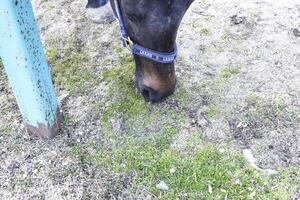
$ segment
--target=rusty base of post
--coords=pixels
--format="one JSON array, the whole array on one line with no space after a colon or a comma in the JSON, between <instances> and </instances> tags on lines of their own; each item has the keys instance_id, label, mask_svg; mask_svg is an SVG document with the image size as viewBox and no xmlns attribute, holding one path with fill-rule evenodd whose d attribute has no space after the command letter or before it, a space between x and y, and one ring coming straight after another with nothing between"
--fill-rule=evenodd
<instances>
[{"instance_id":1,"label":"rusty base of post","mask_svg":"<svg viewBox=\"0 0 300 200\"><path fill-rule=\"evenodd\" d=\"M60 128L60 126L62 119L58 108L57 112L56 117L57 120L55 124L51 127L47 127L46 125L42 124L38 124L38 127L35 127L31 125L27 124L25 124L26 130L27 128L28 133L39 137L45 139L51 139L55 137L59 132Z\"/></svg>"}]
</instances>

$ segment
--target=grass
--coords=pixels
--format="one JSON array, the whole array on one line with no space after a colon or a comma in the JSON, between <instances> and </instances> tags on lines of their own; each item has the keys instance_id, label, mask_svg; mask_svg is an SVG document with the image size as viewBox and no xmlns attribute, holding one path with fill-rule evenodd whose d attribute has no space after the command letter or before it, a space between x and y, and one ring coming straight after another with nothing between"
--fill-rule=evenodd
<instances>
[{"instance_id":1,"label":"grass","mask_svg":"<svg viewBox=\"0 0 300 200\"><path fill-rule=\"evenodd\" d=\"M109 119L115 117L119 117L118 114L122 114L123 118L128 118L127 120L135 121L138 116L142 117L146 114L147 110L147 104L141 97L136 90L133 78L134 70L134 66L132 56L121 50L117 47L116 51L119 52L120 58L120 63L117 63L115 67L112 68L105 71L103 76L104 80L109 83L107 94L108 94L104 100L105 102L109 102L109 105L105 107L103 111L102 120L103 124L109 123Z\"/></svg>"},{"instance_id":2,"label":"grass","mask_svg":"<svg viewBox=\"0 0 300 200\"><path fill-rule=\"evenodd\" d=\"M247 106L243 108L242 116L239 118L246 127L250 126L255 126L258 130L263 128L265 129L272 130L283 129L287 127L291 126L300 120L300 112L292 108L286 104L283 100L277 99L265 100L251 96L247 100Z\"/></svg>"},{"instance_id":3,"label":"grass","mask_svg":"<svg viewBox=\"0 0 300 200\"><path fill-rule=\"evenodd\" d=\"M184 87L180 88L174 98L185 96L179 102L177 108L167 102L153 105L145 102L135 89L133 78L134 70L134 65L131 55L118 48L116 51L120 57L115 66L103 72L103 81L108 83L107 95L104 99L105 106L100 102L97 109L101 109L102 131L111 143L110 147L101 147L93 142L82 145L74 145L73 154L83 162L98 169L106 169L113 174L134 174L134 179L129 183L132 194L140 187L146 188L152 194L161 199L223 199L227 197L231 199L250 199L250 194L260 199L284 199L289 193L285 190L277 191L278 183L274 187L269 185L270 178L265 175L250 168L240 154L231 150L221 153L215 147L204 142L198 136L202 134L196 130L186 138L188 142L184 153L179 149L174 149L171 145L176 137L190 120L187 113L178 108L184 107L190 94ZM213 117L220 112L219 106L211 103L206 111L207 117ZM155 185L163 181L170 187L168 191L158 190ZM234 70L224 70L224 79L238 73ZM122 127L116 130L112 127L118 119ZM170 172L171 168L176 169L175 173ZM93 149L87 153L86 149ZM150 129L156 127L155 131Z\"/></svg>"},{"instance_id":4,"label":"grass","mask_svg":"<svg viewBox=\"0 0 300 200\"><path fill-rule=\"evenodd\" d=\"M3 65L1 57L0 58L0 77L2 80L6 80L6 75L4 69L4 65Z\"/></svg>"},{"instance_id":5,"label":"grass","mask_svg":"<svg viewBox=\"0 0 300 200\"><path fill-rule=\"evenodd\" d=\"M110 141L109 145L100 145L92 139L82 144L72 144L72 155L96 171L106 170L110 172L111 178L118 174L129 173L134 174L134 178L128 185L129 190L134 194L138 188L144 188L156 197L162 199L226 199L248 199L254 195L254 199L288 199L296 190L298 169L281 170L277 177L270 177L249 167L242 155L229 147L223 152L218 151L214 145L206 143L201 137L202 132L195 126L191 132L187 127L191 128L191 106L196 107L191 100L199 96L199 91L209 99L213 92L223 89L229 79L239 74L239 70L235 68L224 68L220 73L221 78L215 81L207 92L203 91L202 86L195 86L188 88L183 85L179 85L174 96L162 103L154 104L146 103L136 90L134 82L134 63L131 55L120 48L114 49L119 58L112 62L113 66L106 69L96 76L93 72L93 65L81 45L72 38L63 47L54 41L47 50L47 55L50 62L55 83L66 91L77 93L88 93L101 81L107 85L105 94L101 100L93 105L95 110L100 113L101 131L105 140ZM284 125L292 124L299 119L299 113L292 111L283 103L278 102L274 104L263 103L256 98L251 98L247 110L247 114L242 116L249 121L259 119L266 125L274 128L281 127L284 120ZM223 112L218 104L209 102L205 111L210 119ZM188 141L184 150L171 146L184 129L189 134L183 139ZM68 115L64 115L63 130L72 125L77 120ZM162 181L163 181L171 188L167 191L158 190L155 185ZM68 174L76 174L77 166L69 170ZM211 34L209 29L202 29L202 33L206 35ZM10 127L2 127L0 131L7 131ZM115 124L118 120L120 127L115 128ZM170 169L175 169L175 172L170 172ZM24 190L28 187L24 184ZM294 178L290 176L296 174Z\"/></svg>"},{"instance_id":6,"label":"grass","mask_svg":"<svg viewBox=\"0 0 300 200\"><path fill-rule=\"evenodd\" d=\"M207 110L206 111L206 115L211 118L218 114L220 112L220 108L216 105L214 104L210 104L212 105L209 105Z\"/></svg>"},{"instance_id":7,"label":"grass","mask_svg":"<svg viewBox=\"0 0 300 200\"><path fill-rule=\"evenodd\" d=\"M221 73L221 77L227 79L228 79L238 74L239 74L240 71L238 69L234 68L231 68L230 67L222 69Z\"/></svg>"},{"instance_id":8,"label":"grass","mask_svg":"<svg viewBox=\"0 0 300 200\"><path fill-rule=\"evenodd\" d=\"M208 36L212 34L210 29L205 27L206 28L202 28L200 31L202 35L204 35Z\"/></svg>"},{"instance_id":9,"label":"grass","mask_svg":"<svg viewBox=\"0 0 300 200\"><path fill-rule=\"evenodd\" d=\"M61 88L70 92L77 92L88 93L92 89L91 85L95 85L99 83L99 79L92 71L90 60L89 56L83 50L80 43L76 40L71 38L69 41L67 41L64 47L57 45L56 46L57 42L52 39L48 39L47 43L51 46L47 48L46 53L48 59L50 64L52 73L55 83L59 85Z\"/></svg>"},{"instance_id":10,"label":"grass","mask_svg":"<svg viewBox=\"0 0 300 200\"><path fill-rule=\"evenodd\" d=\"M12 127L10 125L6 125L2 126L1 124L0 129L0 133L10 133L12 131Z\"/></svg>"},{"instance_id":11,"label":"grass","mask_svg":"<svg viewBox=\"0 0 300 200\"><path fill-rule=\"evenodd\" d=\"M7 79L4 68L1 58L0 56L0 83L3 84L3 82L5 83L7 81L4 81L5 80L7 80ZM12 130L12 128L10 124L0 124L0 133L10 133ZM9 108L3 105L2 106L0 101L1 108L0 109L0 117L3 116L5 116L10 110ZM1 97L0 95L0 100L2 101Z\"/></svg>"},{"instance_id":12,"label":"grass","mask_svg":"<svg viewBox=\"0 0 300 200\"><path fill-rule=\"evenodd\" d=\"M257 172L248 166L239 154L230 153L230 154L218 152L213 146L207 145L196 151L191 155L184 155L175 150L171 150L168 145L159 145L162 144L169 144L171 137L165 137L154 140L159 142L135 140L129 140L124 147L114 148L111 150L101 150L96 153L90 154L82 154L83 150L78 150L82 147L77 147L77 155L81 155L84 161L100 168L104 167L109 169L114 173L128 173L133 172L136 178L131 183L134 188L140 186L146 187L152 194L162 199L179 199L183 198L194 199L223 199L226 197L233 199L250 199L250 194L255 193L255 197L262 199L274 199L276 198L285 199L287 192L282 190L278 193L269 185L269 178L266 176ZM170 188L167 192L159 190L155 186L163 180ZM176 169L174 173L170 173L170 169ZM213 191L208 191L210 186ZM168 130L164 134L169 134Z\"/></svg>"}]
</instances>

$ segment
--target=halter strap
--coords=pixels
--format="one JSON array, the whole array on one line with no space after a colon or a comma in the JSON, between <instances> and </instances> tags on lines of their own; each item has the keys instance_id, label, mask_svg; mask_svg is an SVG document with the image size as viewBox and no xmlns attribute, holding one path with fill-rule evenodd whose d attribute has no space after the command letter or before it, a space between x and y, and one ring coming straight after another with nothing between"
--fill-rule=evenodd
<instances>
[{"instance_id":1,"label":"halter strap","mask_svg":"<svg viewBox=\"0 0 300 200\"><path fill-rule=\"evenodd\" d=\"M122 15L121 12L119 2L118 0L114 0L115 7L116 13L119 23L122 36L122 39L123 47L125 47L129 46L132 53L132 54L140 56L156 62L164 64L171 63L175 61L177 56L177 48L175 43L174 48L174 50L173 51L168 53L155 51L151 49L142 46L133 42L130 37L125 26L124 20Z\"/></svg>"}]
</instances>

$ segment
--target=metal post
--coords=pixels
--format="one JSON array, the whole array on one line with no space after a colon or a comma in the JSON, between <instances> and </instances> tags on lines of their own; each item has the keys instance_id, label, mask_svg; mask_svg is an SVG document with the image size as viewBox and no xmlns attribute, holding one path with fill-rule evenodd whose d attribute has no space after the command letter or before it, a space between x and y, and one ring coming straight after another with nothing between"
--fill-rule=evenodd
<instances>
[{"instance_id":1,"label":"metal post","mask_svg":"<svg viewBox=\"0 0 300 200\"><path fill-rule=\"evenodd\" d=\"M0 5L0 56L2 59L11 86L16 97L17 102L28 132L39 136L43 138L52 138L58 133L59 125L59 110L56 96L51 77L39 34L39 30L36 24L30 0L1 0Z\"/></svg>"}]
</instances>

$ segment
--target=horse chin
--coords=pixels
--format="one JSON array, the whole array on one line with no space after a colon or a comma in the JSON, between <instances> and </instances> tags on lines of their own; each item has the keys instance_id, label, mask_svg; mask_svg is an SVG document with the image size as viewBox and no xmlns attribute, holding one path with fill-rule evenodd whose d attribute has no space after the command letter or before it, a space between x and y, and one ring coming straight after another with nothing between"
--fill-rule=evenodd
<instances>
[{"instance_id":1,"label":"horse chin","mask_svg":"<svg viewBox=\"0 0 300 200\"><path fill-rule=\"evenodd\" d=\"M96 8L87 8L87 13L88 17L91 21L95 23L100 24L110 23L114 21L115 19L112 8L111 7L110 1L109 0L106 4L100 7Z\"/></svg>"}]
</instances>

